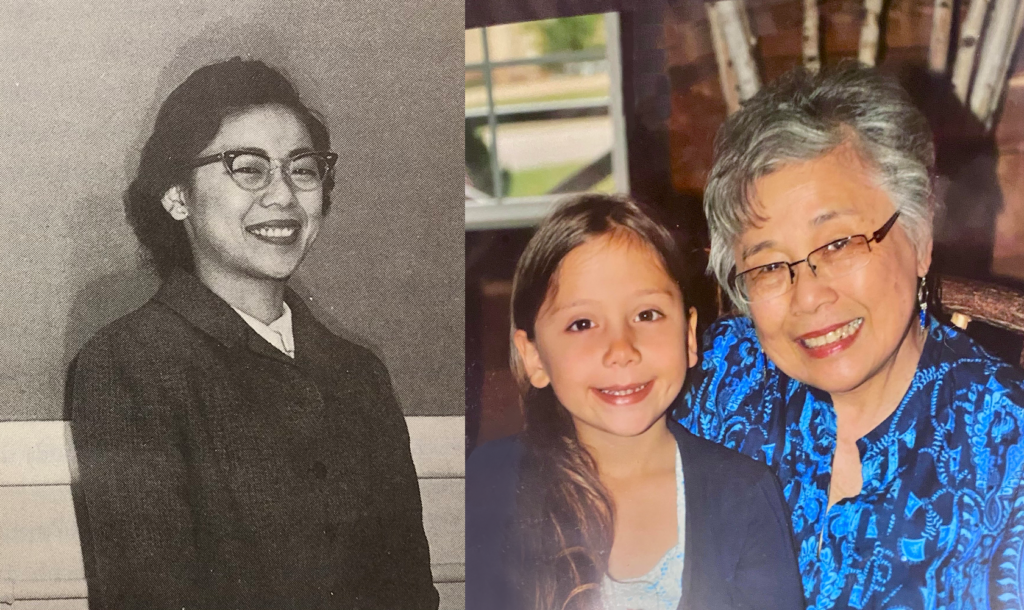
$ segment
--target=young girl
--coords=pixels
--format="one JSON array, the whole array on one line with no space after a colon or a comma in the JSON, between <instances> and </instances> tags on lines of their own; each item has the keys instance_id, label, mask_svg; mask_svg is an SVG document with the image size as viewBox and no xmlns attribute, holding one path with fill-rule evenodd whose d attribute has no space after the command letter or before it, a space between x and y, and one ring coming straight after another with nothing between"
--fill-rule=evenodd
<instances>
[{"instance_id":1,"label":"young girl","mask_svg":"<svg viewBox=\"0 0 1024 610\"><path fill-rule=\"evenodd\" d=\"M627 198L590 194L564 204L537 231L517 265L512 295L512 366L522 383L526 425L523 434L485 444L472 454L467 467L467 610L662 609L803 608L802 593L787 513L777 481L764 465L692 435L666 416L682 386L688 369L696 363L696 312L684 303L682 260L669 234Z\"/></svg>"}]
</instances>

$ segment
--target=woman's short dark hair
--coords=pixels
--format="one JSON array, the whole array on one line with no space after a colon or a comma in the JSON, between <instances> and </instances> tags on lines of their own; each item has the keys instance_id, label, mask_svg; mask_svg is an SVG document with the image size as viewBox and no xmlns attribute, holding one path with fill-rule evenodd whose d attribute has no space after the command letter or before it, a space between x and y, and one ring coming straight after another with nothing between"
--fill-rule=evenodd
<instances>
[{"instance_id":1,"label":"woman's short dark hair","mask_svg":"<svg viewBox=\"0 0 1024 610\"><path fill-rule=\"evenodd\" d=\"M173 186L190 186L192 170L187 166L216 136L225 119L251 107L273 104L288 108L306 127L316 150L330 150L330 136L323 118L304 104L295 88L281 73L258 60L236 58L202 67L194 72L168 96L159 109L152 134L143 147L137 174L124 195L125 216L160 277L166 277L176 267L190 272L194 268L190 244L181 222L173 220L162 206L162 196ZM323 213L329 210L333 176L329 173L323 183Z\"/></svg>"}]
</instances>

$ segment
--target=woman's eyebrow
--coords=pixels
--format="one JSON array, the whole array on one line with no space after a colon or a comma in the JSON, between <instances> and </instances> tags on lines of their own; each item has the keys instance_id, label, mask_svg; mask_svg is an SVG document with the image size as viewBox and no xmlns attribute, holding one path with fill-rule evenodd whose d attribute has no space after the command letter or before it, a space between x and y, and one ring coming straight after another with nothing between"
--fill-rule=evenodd
<instances>
[{"instance_id":1,"label":"woman's eyebrow","mask_svg":"<svg viewBox=\"0 0 1024 610\"><path fill-rule=\"evenodd\" d=\"M849 208L836 210L828 210L817 215L812 218L809 224L816 227L841 216L853 215L857 214L856 210ZM741 254L744 261L751 256L761 251L775 246L774 240L764 240L750 247L744 249Z\"/></svg>"},{"instance_id":2,"label":"woman's eyebrow","mask_svg":"<svg viewBox=\"0 0 1024 610\"><path fill-rule=\"evenodd\" d=\"M834 209L824 211L812 218L810 224L815 227L819 226L827 222L843 216L857 216L861 215L859 211L851 207L846 208Z\"/></svg>"},{"instance_id":3,"label":"woman's eyebrow","mask_svg":"<svg viewBox=\"0 0 1024 610\"><path fill-rule=\"evenodd\" d=\"M853 212L849 210L838 211L834 210L830 210L819 214L812 219L810 223L813 226L819 226L841 215Z\"/></svg>"},{"instance_id":4,"label":"woman's eyebrow","mask_svg":"<svg viewBox=\"0 0 1024 610\"><path fill-rule=\"evenodd\" d=\"M240 152L258 154L270 158L271 156L268 151L259 147L245 146L231 147L229 150ZM301 146L288 152L286 156L290 158L299 155L315 151L311 146Z\"/></svg>"},{"instance_id":5,"label":"woman's eyebrow","mask_svg":"<svg viewBox=\"0 0 1024 610\"><path fill-rule=\"evenodd\" d=\"M751 256L761 251L775 246L775 242L772 240L765 240L743 250L741 254L744 261Z\"/></svg>"}]
</instances>

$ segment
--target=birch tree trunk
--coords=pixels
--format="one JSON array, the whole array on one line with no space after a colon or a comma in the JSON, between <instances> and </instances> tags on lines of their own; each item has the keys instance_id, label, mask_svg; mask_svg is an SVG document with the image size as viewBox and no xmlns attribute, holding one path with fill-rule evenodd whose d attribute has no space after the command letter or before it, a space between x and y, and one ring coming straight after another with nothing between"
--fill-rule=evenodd
<instances>
[{"instance_id":1,"label":"birch tree trunk","mask_svg":"<svg viewBox=\"0 0 1024 610\"><path fill-rule=\"evenodd\" d=\"M964 103L967 104L971 78L978 52L979 44L987 10L989 6L989 0L970 0L967 15L962 25L957 52L954 64L953 73L951 78L956 96Z\"/></svg>"},{"instance_id":2,"label":"birch tree trunk","mask_svg":"<svg viewBox=\"0 0 1024 610\"><path fill-rule=\"evenodd\" d=\"M739 0L719 0L715 5L725 44L735 72L740 100L744 101L752 97L760 88L760 80L756 65L753 58L747 36L744 30L742 17L740 13Z\"/></svg>"},{"instance_id":3,"label":"birch tree trunk","mask_svg":"<svg viewBox=\"0 0 1024 610\"><path fill-rule=\"evenodd\" d=\"M758 41L751 28L749 17L749 12L747 7L746 0L737 0L738 11L741 19L748 46L754 49L757 45Z\"/></svg>"},{"instance_id":4,"label":"birch tree trunk","mask_svg":"<svg viewBox=\"0 0 1024 610\"><path fill-rule=\"evenodd\" d=\"M952 0L934 0L932 27L929 48L929 71L938 74L945 74L947 69L952 11Z\"/></svg>"},{"instance_id":5,"label":"birch tree trunk","mask_svg":"<svg viewBox=\"0 0 1024 610\"><path fill-rule=\"evenodd\" d=\"M879 40L879 18L883 5L883 0L864 0L865 12L865 17L862 27L859 48L859 54L858 58L860 62L869 66L874 66L877 60Z\"/></svg>"},{"instance_id":6,"label":"birch tree trunk","mask_svg":"<svg viewBox=\"0 0 1024 610\"><path fill-rule=\"evenodd\" d=\"M821 63L819 34L820 20L819 15L818 0L803 0L804 8L803 35L802 48L803 62L806 69L812 72L817 72L820 68Z\"/></svg>"},{"instance_id":7,"label":"birch tree trunk","mask_svg":"<svg viewBox=\"0 0 1024 610\"><path fill-rule=\"evenodd\" d=\"M722 92L727 108L727 113L731 114L739 109L739 97L735 75L732 68L717 11L713 3L706 3L705 7L712 39L713 48L716 60Z\"/></svg>"},{"instance_id":8,"label":"birch tree trunk","mask_svg":"<svg viewBox=\"0 0 1024 610\"><path fill-rule=\"evenodd\" d=\"M1001 87L1000 81L1006 79L1007 54L1012 53L1012 48L1016 38L1014 30L1016 26L1019 0L995 0L988 30L985 36L974 84L970 96L970 109L983 123L988 123L990 116L996 89Z\"/></svg>"},{"instance_id":9,"label":"birch tree trunk","mask_svg":"<svg viewBox=\"0 0 1024 610\"><path fill-rule=\"evenodd\" d=\"M1001 76L997 81L990 104L986 120L986 127L990 128L994 117L999 106L1004 88L1008 79L1010 66L1024 23L1024 3L1018 4L1014 25L1011 31L1011 35L1004 53L1002 65L999 73Z\"/></svg>"}]
</instances>

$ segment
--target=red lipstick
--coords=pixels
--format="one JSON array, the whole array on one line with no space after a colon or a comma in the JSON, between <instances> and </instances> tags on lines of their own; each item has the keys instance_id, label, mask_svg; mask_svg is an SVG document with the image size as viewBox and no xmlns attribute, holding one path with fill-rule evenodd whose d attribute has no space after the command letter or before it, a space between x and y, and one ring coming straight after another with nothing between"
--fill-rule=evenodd
<instances>
[{"instance_id":1,"label":"red lipstick","mask_svg":"<svg viewBox=\"0 0 1024 610\"><path fill-rule=\"evenodd\" d=\"M805 352L812 357L820 359L829 357L850 347L856 340L863 325L863 319L858 318L846 322L837 324L810 332L799 337L795 340ZM852 332L846 336L836 340L822 345L812 346L807 345L807 340L816 339L843 328L857 321L861 321Z\"/></svg>"}]
</instances>

